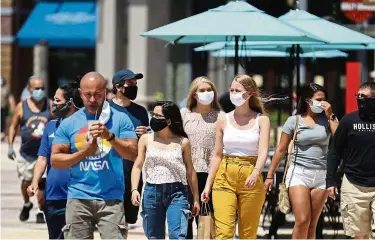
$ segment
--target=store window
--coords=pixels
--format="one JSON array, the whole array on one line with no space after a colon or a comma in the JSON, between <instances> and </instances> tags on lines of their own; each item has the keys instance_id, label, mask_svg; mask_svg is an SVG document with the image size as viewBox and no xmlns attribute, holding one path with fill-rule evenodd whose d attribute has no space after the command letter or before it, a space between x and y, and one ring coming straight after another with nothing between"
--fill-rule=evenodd
<instances>
[{"instance_id":1,"label":"store window","mask_svg":"<svg viewBox=\"0 0 375 240\"><path fill-rule=\"evenodd\" d=\"M74 80L78 76L82 76L88 72L95 70L95 49L65 49L60 48L56 49L50 49L49 54L49 94L51 98L55 91L59 86L63 84Z\"/></svg>"}]
</instances>

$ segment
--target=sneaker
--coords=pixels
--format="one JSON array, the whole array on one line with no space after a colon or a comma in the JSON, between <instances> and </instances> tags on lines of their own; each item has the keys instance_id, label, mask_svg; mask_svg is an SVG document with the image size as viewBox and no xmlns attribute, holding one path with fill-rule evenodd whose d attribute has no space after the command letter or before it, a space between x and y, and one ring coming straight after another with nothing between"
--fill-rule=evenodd
<instances>
[{"instance_id":1,"label":"sneaker","mask_svg":"<svg viewBox=\"0 0 375 240\"><path fill-rule=\"evenodd\" d=\"M31 204L25 205L24 205L21 212L19 217L20 221L27 221L29 218L29 214L31 209L33 208L33 205L30 201L29 203Z\"/></svg>"},{"instance_id":2,"label":"sneaker","mask_svg":"<svg viewBox=\"0 0 375 240\"><path fill-rule=\"evenodd\" d=\"M36 223L39 223L37 224L41 223L41 224L45 223L45 220L43 212L38 212L36 215Z\"/></svg>"}]
</instances>

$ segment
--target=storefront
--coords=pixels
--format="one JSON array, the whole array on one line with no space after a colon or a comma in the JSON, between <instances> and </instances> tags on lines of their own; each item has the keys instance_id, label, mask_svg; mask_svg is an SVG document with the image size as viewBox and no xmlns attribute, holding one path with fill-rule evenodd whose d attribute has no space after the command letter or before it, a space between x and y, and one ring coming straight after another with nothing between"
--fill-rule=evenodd
<instances>
[{"instance_id":1,"label":"storefront","mask_svg":"<svg viewBox=\"0 0 375 240\"><path fill-rule=\"evenodd\" d=\"M78 76L82 76L87 72L95 70L96 23L97 19L97 6L95 1L42 1L35 6L29 17L17 35L17 42L22 47L34 47L34 57L33 61L34 69L34 74L46 80L48 88L48 95L52 97L57 87L61 84L73 80Z\"/></svg>"}]
</instances>

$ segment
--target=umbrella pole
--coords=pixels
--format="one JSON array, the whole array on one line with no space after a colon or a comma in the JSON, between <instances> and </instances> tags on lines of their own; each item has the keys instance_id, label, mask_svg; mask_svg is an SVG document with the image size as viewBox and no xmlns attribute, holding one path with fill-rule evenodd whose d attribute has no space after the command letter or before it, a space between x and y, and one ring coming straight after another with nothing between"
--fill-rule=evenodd
<instances>
[{"instance_id":1,"label":"umbrella pole","mask_svg":"<svg viewBox=\"0 0 375 240\"><path fill-rule=\"evenodd\" d=\"M238 73L239 65L239 52L238 54L239 50L239 36L235 36L235 50L234 67L234 75L235 77Z\"/></svg>"},{"instance_id":2,"label":"umbrella pole","mask_svg":"<svg viewBox=\"0 0 375 240\"><path fill-rule=\"evenodd\" d=\"M295 47L293 44L290 50L290 54L289 63L291 65L288 65L290 68L289 85L288 83L289 87L290 94L289 101L289 115L292 116L293 114L293 89L294 71L294 65L295 67L294 60Z\"/></svg>"},{"instance_id":3,"label":"umbrella pole","mask_svg":"<svg viewBox=\"0 0 375 240\"><path fill-rule=\"evenodd\" d=\"M296 78L297 78L296 89L297 103L299 100L300 84L300 49L301 51L300 46L298 43L296 46L296 76L297 74Z\"/></svg>"}]
</instances>

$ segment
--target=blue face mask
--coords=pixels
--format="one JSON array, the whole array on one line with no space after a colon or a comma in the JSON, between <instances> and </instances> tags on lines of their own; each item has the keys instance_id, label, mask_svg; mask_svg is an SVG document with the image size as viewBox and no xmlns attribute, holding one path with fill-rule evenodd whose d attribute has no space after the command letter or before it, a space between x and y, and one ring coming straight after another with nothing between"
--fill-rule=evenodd
<instances>
[{"instance_id":1,"label":"blue face mask","mask_svg":"<svg viewBox=\"0 0 375 240\"><path fill-rule=\"evenodd\" d=\"M32 98L37 101L41 101L45 96L45 91L41 89L37 89L39 90L33 90L32 94Z\"/></svg>"}]
</instances>

